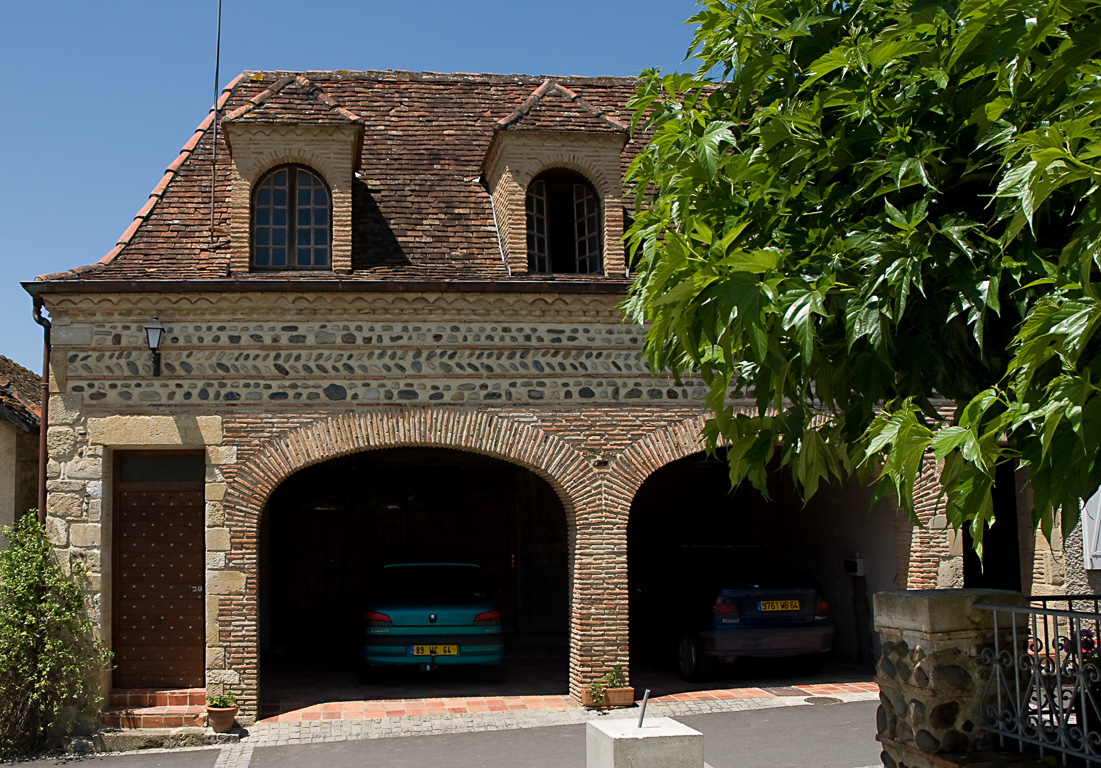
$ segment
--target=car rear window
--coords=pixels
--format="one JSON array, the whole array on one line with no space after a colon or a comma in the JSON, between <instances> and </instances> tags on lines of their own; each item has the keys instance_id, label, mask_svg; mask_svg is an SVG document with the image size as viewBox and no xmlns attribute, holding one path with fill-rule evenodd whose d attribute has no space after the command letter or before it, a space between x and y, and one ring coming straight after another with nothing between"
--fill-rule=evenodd
<instances>
[{"instance_id":1,"label":"car rear window","mask_svg":"<svg viewBox=\"0 0 1101 768\"><path fill-rule=\"evenodd\" d=\"M381 570L377 590L373 590L379 601L394 604L441 604L480 601L490 599L486 580L478 566L442 564L387 566Z\"/></svg>"}]
</instances>

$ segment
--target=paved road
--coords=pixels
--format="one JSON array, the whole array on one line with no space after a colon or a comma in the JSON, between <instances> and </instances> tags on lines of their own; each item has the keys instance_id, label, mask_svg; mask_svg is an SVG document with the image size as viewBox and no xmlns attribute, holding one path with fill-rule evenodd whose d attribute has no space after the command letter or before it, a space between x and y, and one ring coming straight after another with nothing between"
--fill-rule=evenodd
<instances>
[{"instance_id":1,"label":"paved road","mask_svg":"<svg viewBox=\"0 0 1101 768\"><path fill-rule=\"evenodd\" d=\"M861 768L879 765L879 749L874 737L876 701L779 707L771 709L689 716L676 719L704 733L705 759L712 768ZM233 761L240 768L299 768L304 765L328 768L360 768L365 765L398 768L582 768L585 764L585 725L568 725L515 730L345 741L257 748ZM72 765L93 768L211 768L228 765L229 751L225 748L37 761L22 766Z\"/></svg>"}]
</instances>

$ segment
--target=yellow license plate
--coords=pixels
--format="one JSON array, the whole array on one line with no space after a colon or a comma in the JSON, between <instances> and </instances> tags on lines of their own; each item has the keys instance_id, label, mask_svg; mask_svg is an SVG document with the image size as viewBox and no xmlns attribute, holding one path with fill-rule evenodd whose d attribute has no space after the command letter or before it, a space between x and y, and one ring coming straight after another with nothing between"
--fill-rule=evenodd
<instances>
[{"instance_id":1,"label":"yellow license plate","mask_svg":"<svg viewBox=\"0 0 1101 768\"><path fill-rule=\"evenodd\" d=\"M758 602L759 610L763 612L774 611L794 611L800 609L800 604L798 600L772 600Z\"/></svg>"},{"instance_id":2,"label":"yellow license plate","mask_svg":"<svg viewBox=\"0 0 1101 768\"><path fill-rule=\"evenodd\" d=\"M415 656L451 656L458 655L458 645L413 645L411 648L411 654Z\"/></svg>"}]
</instances>

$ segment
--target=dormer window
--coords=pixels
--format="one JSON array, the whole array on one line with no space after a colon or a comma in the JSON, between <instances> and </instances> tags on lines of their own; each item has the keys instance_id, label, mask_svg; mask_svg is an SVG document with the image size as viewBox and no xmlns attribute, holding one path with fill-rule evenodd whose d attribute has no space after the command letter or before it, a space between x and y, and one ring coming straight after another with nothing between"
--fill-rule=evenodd
<instances>
[{"instance_id":1,"label":"dormer window","mask_svg":"<svg viewBox=\"0 0 1101 768\"><path fill-rule=\"evenodd\" d=\"M262 178L255 188L253 199L252 266L258 269L326 269L331 263L331 228L332 212L330 191L322 178L304 166L291 164L277 167Z\"/></svg>"},{"instance_id":2,"label":"dormer window","mask_svg":"<svg viewBox=\"0 0 1101 768\"><path fill-rule=\"evenodd\" d=\"M539 174L528 186L525 203L527 240L528 270L532 273L596 274L602 271L601 257L602 249L601 237L602 221L599 199L591 184L581 175L572 171L556 169Z\"/></svg>"}]
</instances>

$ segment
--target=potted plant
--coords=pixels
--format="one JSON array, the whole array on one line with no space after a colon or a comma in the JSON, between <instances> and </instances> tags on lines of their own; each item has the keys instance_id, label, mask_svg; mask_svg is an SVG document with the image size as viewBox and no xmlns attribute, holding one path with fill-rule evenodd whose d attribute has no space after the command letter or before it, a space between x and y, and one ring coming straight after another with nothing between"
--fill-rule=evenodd
<instances>
[{"instance_id":1,"label":"potted plant","mask_svg":"<svg viewBox=\"0 0 1101 768\"><path fill-rule=\"evenodd\" d=\"M604 677L604 698L608 706L615 707L622 707L631 706L634 702L634 688L627 685L621 664L616 664Z\"/></svg>"},{"instance_id":2,"label":"potted plant","mask_svg":"<svg viewBox=\"0 0 1101 768\"><path fill-rule=\"evenodd\" d=\"M235 694L220 690L216 693L207 696L206 710L208 719L208 723L215 733L227 733L232 729L238 710Z\"/></svg>"},{"instance_id":3,"label":"potted plant","mask_svg":"<svg viewBox=\"0 0 1101 768\"><path fill-rule=\"evenodd\" d=\"M622 669L622 665L616 664L604 675L591 683L589 689L582 691L582 705L593 709L631 706L634 702L634 688L626 685L626 680Z\"/></svg>"},{"instance_id":4,"label":"potted plant","mask_svg":"<svg viewBox=\"0 0 1101 768\"><path fill-rule=\"evenodd\" d=\"M601 678L592 682L589 688L582 691L582 703L584 707L591 709L603 708L605 704L603 690L603 683Z\"/></svg>"}]
</instances>

